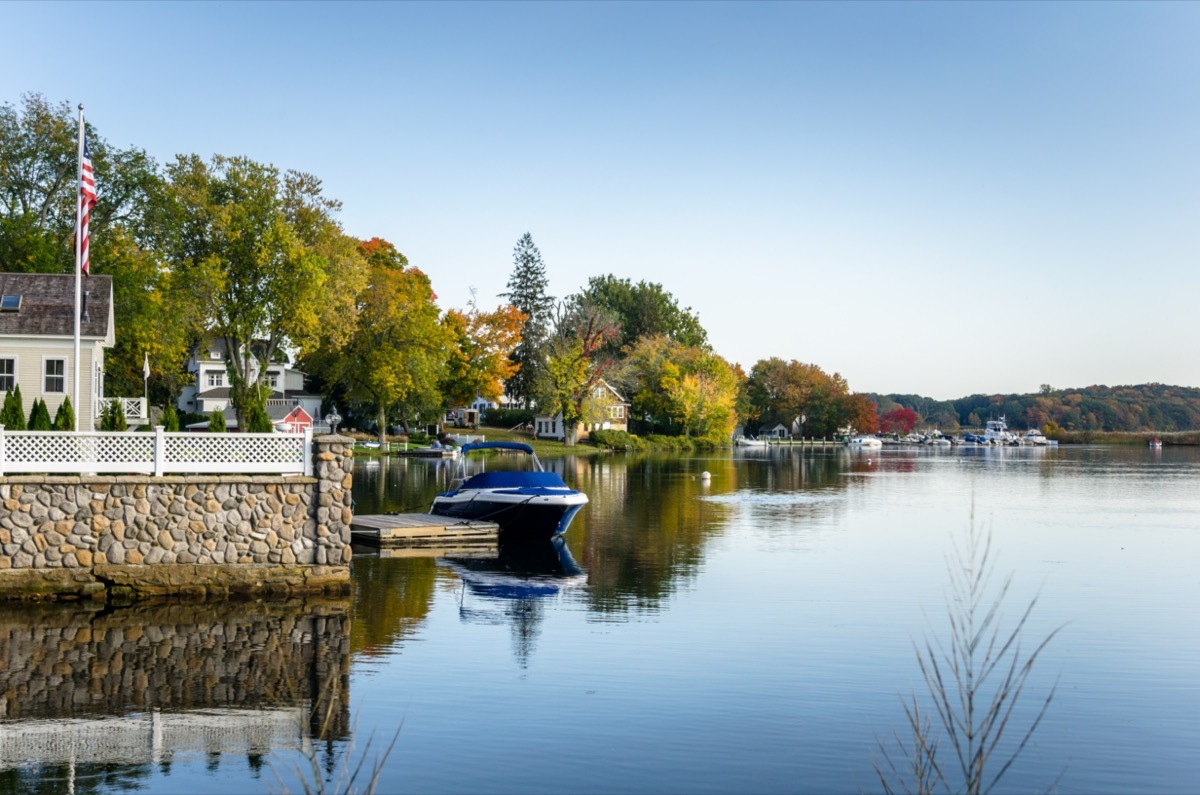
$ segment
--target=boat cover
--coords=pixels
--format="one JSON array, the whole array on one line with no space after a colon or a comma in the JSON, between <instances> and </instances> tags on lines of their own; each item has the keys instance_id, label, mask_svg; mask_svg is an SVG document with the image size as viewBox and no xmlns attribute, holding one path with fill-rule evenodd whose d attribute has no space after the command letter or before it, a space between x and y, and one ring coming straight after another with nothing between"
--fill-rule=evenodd
<instances>
[{"instance_id":1,"label":"boat cover","mask_svg":"<svg viewBox=\"0 0 1200 795\"><path fill-rule=\"evenodd\" d=\"M473 442L462 446L460 449L463 454L474 450L489 449L495 449L514 450L532 454L534 452L531 446L523 443L513 442Z\"/></svg>"},{"instance_id":2,"label":"boat cover","mask_svg":"<svg viewBox=\"0 0 1200 795\"><path fill-rule=\"evenodd\" d=\"M478 474L470 477L458 489L502 489L538 487L563 489L567 487L559 475L553 472L511 471L495 471Z\"/></svg>"}]
</instances>

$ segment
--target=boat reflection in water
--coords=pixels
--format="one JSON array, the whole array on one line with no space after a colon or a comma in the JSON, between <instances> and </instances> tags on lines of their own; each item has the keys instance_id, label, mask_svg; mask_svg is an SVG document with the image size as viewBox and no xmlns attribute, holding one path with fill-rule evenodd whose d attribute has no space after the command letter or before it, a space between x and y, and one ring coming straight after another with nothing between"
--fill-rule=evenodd
<instances>
[{"instance_id":1,"label":"boat reflection in water","mask_svg":"<svg viewBox=\"0 0 1200 795\"><path fill-rule=\"evenodd\" d=\"M563 538L559 536L548 540L501 544L499 555L493 558L461 557L439 558L437 564L454 572L462 582L459 605L460 619L465 623L500 625L512 625L514 654L523 669L533 653L545 606L571 590L582 589L587 583L587 574L574 560Z\"/></svg>"},{"instance_id":2,"label":"boat reflection in water","mask_svg":"<svg viewBox=\"0 0 1200 795\"><path fill-rule=\"evenodd\" d=\"M500 546L498 556L494 558L450 557L439 559L438 564L455 571L468 591L476 595L493 599L518 600L544 598L557 595L565 589L582 586L587 583L587 575L574 560L563 538L559 536L543 542L505 543Z\"/></svg>"}]
</instances>

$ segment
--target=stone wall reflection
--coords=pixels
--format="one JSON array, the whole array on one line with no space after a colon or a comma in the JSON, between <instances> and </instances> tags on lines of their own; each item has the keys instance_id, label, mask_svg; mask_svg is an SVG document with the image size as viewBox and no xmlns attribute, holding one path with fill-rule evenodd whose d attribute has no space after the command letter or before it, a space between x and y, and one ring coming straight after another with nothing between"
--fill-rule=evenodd
<instances>
[{"instance_id":1,"label":"stone wall reflection","mask_svg":"<svg viewBox=\"0 0 1200 795\"><path fill-rule=\"evenodd\" d=\"M301 706L309 716L309 733L336 740L349 735L350 612L348 600L247 603L148 604L108 611L66 606L0 606L0 718L8 728L19 728L20 721L115 716L159 710L172 712L211 709L263 710Z\"/></svg>"}]
</instances>

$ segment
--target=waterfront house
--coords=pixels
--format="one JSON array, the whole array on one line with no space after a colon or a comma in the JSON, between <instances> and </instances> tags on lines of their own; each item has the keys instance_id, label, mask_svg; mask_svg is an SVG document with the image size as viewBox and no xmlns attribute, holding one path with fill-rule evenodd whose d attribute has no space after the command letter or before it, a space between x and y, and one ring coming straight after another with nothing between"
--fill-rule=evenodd
<instances>
[{"instance_id":1,"label":"waterfront house","mask_svg":"<svg viewBox=\"0 0 1200 795\"><path fill-rule=\"evenodd\" d=\"M758 430L757 439L764 439L779 440L788 438L789 435L786 427L778 422L772 425L765 425Z\"/></svg>"},{"instance_id":2,"label":"waterfront house","mask_svg":"<svg viewBox=\"0 0 1200 795\"><path fill-rule=\"evenodd\" d=\"M608 382L601 379L594 387L584 403L584 417L578 428L577 438L584 438L593 430L614 430L627 431L630 404ZM561 412L552 415L536 415L534 421L534 433L536 438L566 440L566 433Z\"/></svg>"},{"instance_id":3,"label":"waterfront house","mask_svg":"<svg viewBox=\"0 0 1200 795\"><path fill-rule=\"evenodd\" d=\"M227 353L225 340L218 338L198 347L187 362L187 370L195 380L183 389L176 406L182 411L210 414L214 411L232 409L230 401L230 387L226 366ZM323 396L309 392L305 387L305 374L295 367L285 352L277 351L273 361L266 365L265 383L271 390L267 403L268 415L275 421L281 422L294 407L302 407L309 418L320 416ZM257 366L252 364L251 378L258 378Z\"/></svg>"},{"instance_id":4,"label":"waterfront house","mask_svg":"<svg viewBox=\"0 0 1200 795\"><path fill-rule=\"evenodd\" d=\"M20 385L26 414L36 398L44 399L52 418L65 398L73 392L75 375L74 347L75 279L74 274L36 274L0 273L0 393ZM80 343L79 395L72 402L80 431L96 430L104 391L104 351L116 344L111 277L98 275L82 279Z\"/></svg>"}]
</instances>

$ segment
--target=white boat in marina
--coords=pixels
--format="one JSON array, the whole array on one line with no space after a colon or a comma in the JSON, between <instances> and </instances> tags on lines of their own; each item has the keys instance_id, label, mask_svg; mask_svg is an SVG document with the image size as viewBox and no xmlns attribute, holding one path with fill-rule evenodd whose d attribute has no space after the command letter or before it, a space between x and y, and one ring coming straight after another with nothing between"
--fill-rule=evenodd
<instances>
[{"instance_id":1,"label":"white boat in marina","mask_svg":"<svg viewBox=\"0 0 1200 795\"><path fill-rule=\"evenodd\" d=\"M746 447L767 447L769 442L765 439L757 439L750 437L739 436L734 442L735 446Z\"/></svg>"},{"instance_id":2,"label":"white boat in marina","mask_svg":"<svg viewBox=\"0 0 1200 795\"><path fill-rule=\"evenodd\" d=\"M987 421L985 432L983 436L984 443L995 444L1008 444L1019 438L1007 430L1006 417L1002 415L999 419Z\"/></svg>"},{"instance_id":3,"label":"white boat in marina","mask_svg":"<svg viewBox=\"0 0 1200 795\"><path fill-rule=\"evenodd\" d=\"M884 445L881 440L874 436L862 435L847 438L845 443L848 447L864 449L880 448Z\"/></svg>"},{"instance_id":4,"label":"white boat in marina","mask_svg":"<svg viewBox=\"0 0 1200 795\"><path fill-rule=\"evenodd\" d=\"M1036 446L1049 446L1056 445L1057 442L1049 439L1040 431L1035 428L1027 430L1022 440L1025 445Z\"/></svg>"}]
</instances>

